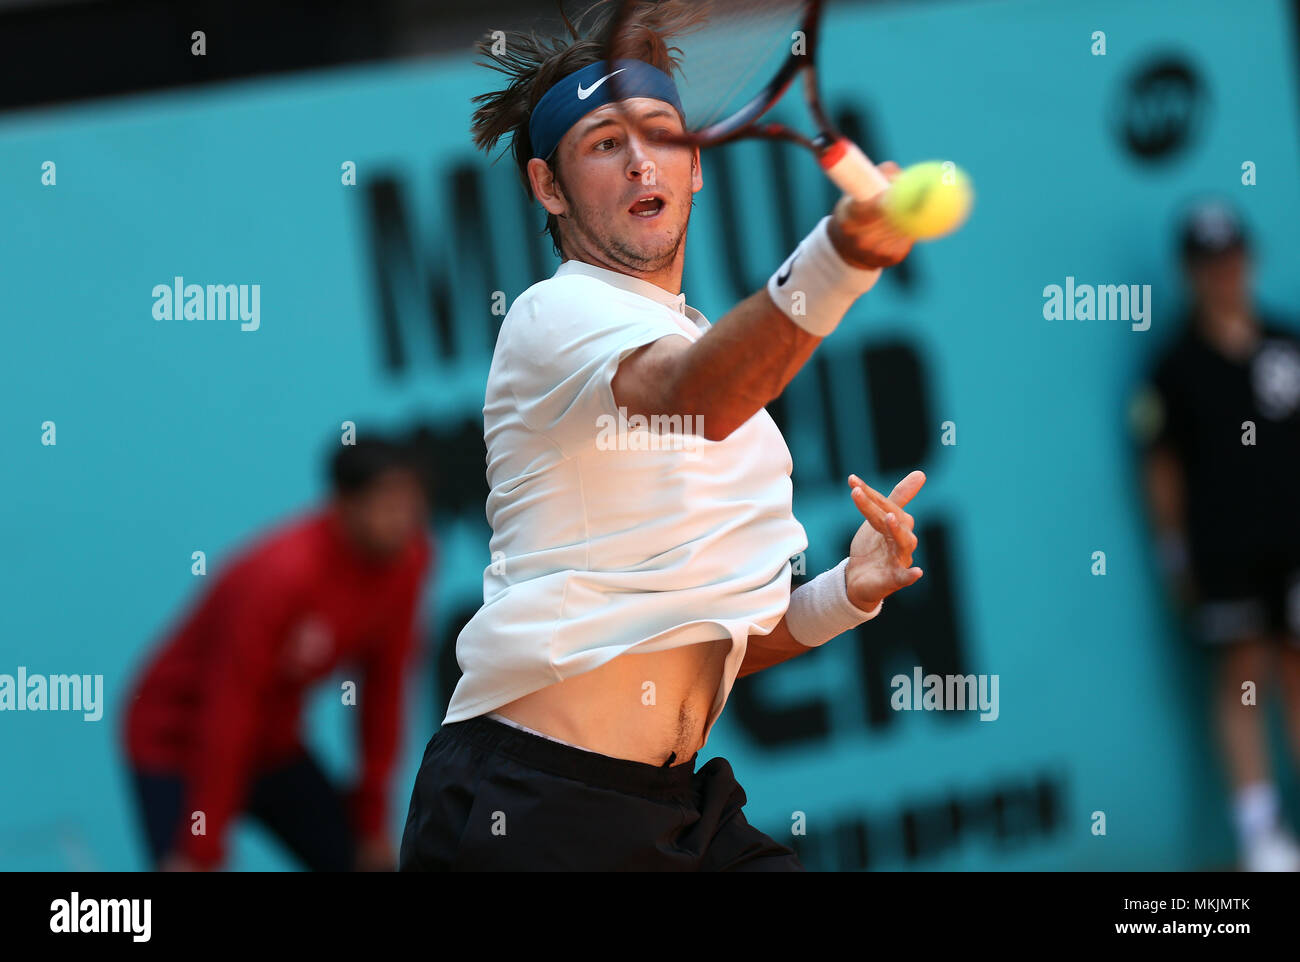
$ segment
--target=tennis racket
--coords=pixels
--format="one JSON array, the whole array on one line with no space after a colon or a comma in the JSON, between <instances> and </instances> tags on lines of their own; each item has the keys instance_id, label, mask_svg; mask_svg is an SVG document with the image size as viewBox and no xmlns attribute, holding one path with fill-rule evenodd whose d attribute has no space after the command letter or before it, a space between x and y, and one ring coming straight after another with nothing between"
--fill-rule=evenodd
<instances>
[{"instance_id":1,"label":"tennis racket","mask_svg":"<svg viewBox=\"0 0 1300 962\"><path fill-rule=\"evenodd\" d=\"M684 133L659 133L660 141L704 148L743 138L766 138L790 141L811 150L831 182L856 200L869 200L889 189L890 183L858 147L835 128L822 107L817 74L817 54L824 0L647 0L619 0L603 40L607 60L634 59L652 62L663 57L664 42L650 36L645 24L662 23L669 7L680 11L681 23L674 15L673 22L682 31L666 37L666 45L681 67L675 78L687 125ZM786 125L762 120L801 74L807 107L817 131L811 138ZM615 102L635 95L620 86L623 77L616 72L608 78Z\"/></svg>"}]
</instances>

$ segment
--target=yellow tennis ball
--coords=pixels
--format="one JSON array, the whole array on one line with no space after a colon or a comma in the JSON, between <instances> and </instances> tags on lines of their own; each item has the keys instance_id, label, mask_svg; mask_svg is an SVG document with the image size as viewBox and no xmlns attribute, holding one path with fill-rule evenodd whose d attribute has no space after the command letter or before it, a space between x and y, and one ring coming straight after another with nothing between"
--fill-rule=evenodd
<instances>
[{"instance_id":1,"label":"yellow tennis ball","mask_svg":"<svg viewBox=\"0 0 1300 962\"><path fill-rule=\"evenodd\" d=\"M928 240L948 234L961 226L969 214L973 201L973 190L969 177L951 161L928 161L909 166L893 181L883 202L883 207L888 218L900 231L918 240Z\"/></svg>"}]
</instances>

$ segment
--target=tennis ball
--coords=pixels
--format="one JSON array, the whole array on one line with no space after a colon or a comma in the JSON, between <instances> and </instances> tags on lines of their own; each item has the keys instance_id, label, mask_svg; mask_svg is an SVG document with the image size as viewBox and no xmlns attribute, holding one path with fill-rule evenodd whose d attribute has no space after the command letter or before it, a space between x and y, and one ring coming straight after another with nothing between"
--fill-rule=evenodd
<instances>
[{"instance_id":1,"label":"tennis ball","mask_svg":"<svg viewBox=\"0 0 1300 962\"><path fill-rule=\"evenodd\" d=\"M954 231L966 220L973 202L973 190L967 174L950 161L928 161L909 166L893 181L882 203L887 217L898 230L918 240L934 239Z\"/></svg>"}]
</instances>

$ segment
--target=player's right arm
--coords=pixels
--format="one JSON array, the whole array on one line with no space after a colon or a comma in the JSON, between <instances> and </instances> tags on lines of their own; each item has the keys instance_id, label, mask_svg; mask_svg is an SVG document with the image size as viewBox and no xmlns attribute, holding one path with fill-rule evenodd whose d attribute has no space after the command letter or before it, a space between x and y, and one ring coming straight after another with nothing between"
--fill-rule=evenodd
<instances>
[{"instance_id":1,"label":"player's right arm","mask_svg":"<svg viewBox=\"0 0 1300 962\"><path fill-rule=\"evenodd\" d=\"M663 337L626 356L610 384L615 400L632 415L691 415L701 418L706 439L722 440L780 394L823 339L800 327L776 305L765 287L742 300L694 344L677 337ZM881 268L899 263L911 249L912 241L897 232L885 218L878 201L854 201L846 197L837 204L829 225L830 239L837 253L849 266L861 269ZM879 167L891 181L900 169L888 161Z\"/></svg>"},{"instance_id":2,"label":"player's right arm","mask_svg":"<svg viewBox=\"0 0 1300 962\"><path fill-rule=\"evenodd\" d=\"M822 340L794 324L778 309L764 289L740 302L694 344L681 337L664 337L636 350L621 362L611 384L615 400L631 414L652 415L692 415L702 418L703 436L712 441L722 440L783 391Z\"/></svg>"}]
</instances>

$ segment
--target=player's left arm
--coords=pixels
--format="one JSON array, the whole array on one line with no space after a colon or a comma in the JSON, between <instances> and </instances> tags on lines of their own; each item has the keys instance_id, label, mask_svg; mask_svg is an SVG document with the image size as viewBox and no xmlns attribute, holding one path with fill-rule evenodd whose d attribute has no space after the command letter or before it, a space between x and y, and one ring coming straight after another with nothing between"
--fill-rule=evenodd
<instances>
[{"instance_id":1,"label":"player's left arm","mask_svg":"<svg viewBox=\"0 0 1300 962\"><path fill-rule=\"evenodd\" d=\"M913 471L895 486L889 498L877 492L855 475L848 477L852 499L866 520L853 538L847 563L843 570L843 596L853 608L874 613L885 597L916 582L923 574L922 569L912 566L912 556L918 541L913 531L915 518L903 510L927 480L923 472ZM789 612L767 636L750 635L738 677L743 677L795 657L825 642L828 637L797 637L791 632ZM819 620L802 611L798 619L798 628L805 633ZM818 578L842 577L833 569ZM820 624L833 624L833 617L828 615ZM826 590L813 593L819 599L827 596ZM811 588L806 584L795 592ZM792 606L798 604L792 592Z\"/></svg>"},{"instance_id":2,"label":"player's left arm","mask_svg":"<svg viewBox=\"0 0 1300 962\"><path fill-rule=\"evenodd\" d=\"M812 649L795 640L789 631L785 616L768 635L749 635L746 651L737 677L744 677L795 657Z\"/></svg>"}]
</instances>

